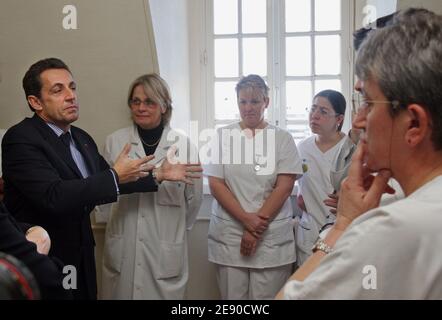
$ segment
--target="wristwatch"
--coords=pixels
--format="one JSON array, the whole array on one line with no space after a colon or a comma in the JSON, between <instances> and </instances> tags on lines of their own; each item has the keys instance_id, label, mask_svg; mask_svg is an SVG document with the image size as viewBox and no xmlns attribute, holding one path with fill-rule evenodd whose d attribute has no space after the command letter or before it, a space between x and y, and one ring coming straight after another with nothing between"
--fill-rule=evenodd
<instances>
[{"instance_id":1,"label":"wristwatch","mask_svg":"<svg viewBox=\"0 0 442 320\"><path fill-rule=\"evenodd\" d=\"M323 239L318 239L316 243L314 245L312 249L313 254L314 253L319 250L322 251L327 254L332 252L334 250L329 245L325 243Z\"/></svg>"}]
</instances>

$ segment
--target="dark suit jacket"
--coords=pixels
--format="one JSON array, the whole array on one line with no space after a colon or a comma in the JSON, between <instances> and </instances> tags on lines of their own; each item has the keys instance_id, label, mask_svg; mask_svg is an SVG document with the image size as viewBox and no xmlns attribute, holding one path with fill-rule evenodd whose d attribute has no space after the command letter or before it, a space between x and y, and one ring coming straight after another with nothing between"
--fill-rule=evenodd
<instances>
[{"instance_id":1,"label":"dark suit jacket","mask_svg":"<svg viewBox=\"0 0 442 320\"><path fill-rule=\"evenodd\" d=\"M38 253L34 244L26 240L24 234L14 219L7 211L2 202L0 202L0 251L13 256L25 264L34 276L39 286L41 295L43 299L66 299L72 297L69 291L63 289L62 284L63 277L62 270L62 264L58 261Z\"/></svg>"},{"instance_id":2,"label":"dark suit jacket","mask_svg":"<svg viewBox=\"0 0 442 320\"><path fill-rule=\"evenodd\" d=\"M106 161L99 153L96 144L86 132L71 125L71 134L84 158L90 174L89 178L83 179L67 148L48 125L36 114L34 117L25 119L8 130L2 141L3 175L5 183L5 204L18 221L40 225L48 231L52 241L50 254L59 258L67 265L73 265L77 268L78 282L78 289L74 291L74 297L81 299L96 299L96 275L94 253L94 240L89 215L95 205L117 201L117 192L113 176ZM150 176L135 183L120 185L120 193L157 191L156 185Z\"/></svg>"}]
</instances>

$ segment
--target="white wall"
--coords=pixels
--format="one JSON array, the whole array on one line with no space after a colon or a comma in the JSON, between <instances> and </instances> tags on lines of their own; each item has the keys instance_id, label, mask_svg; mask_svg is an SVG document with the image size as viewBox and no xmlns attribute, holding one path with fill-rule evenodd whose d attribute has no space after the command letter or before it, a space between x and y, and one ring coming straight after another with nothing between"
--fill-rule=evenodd
<instances>
[{"instance_id":1,"label":"white wall","mask_svg":"<svg viewBox=\"0 0 442 320\"><path fill-rule=\"evenodd\" d=\"M395 12L397 8L397 0L367 0L367 5L371 5L375 7L376 9L377 18L385 16Z\"/></svg>"},{"instance_id":2,"label":"white wall","mask_svg":"<svg viewBox=\"0 0 442 320\"><path fill-rule=\"evenodd\" d=\"M392 13L397 10L397 0L355 0L355 15L354 24L355 30L360 28L369 21L369 22L373 22L378 18ZM368 6L374 7L375 11L369 10Z\"/></svg>"},{"instance_id":3,"label":"white wall","mask_svg":"<svg viewBox=\"0 0 442 320\"><path fill-rule=\"evenodd\" d=\"M362 11L365 5L372 5L376 7L376 13L378 18L392 13L398 10L402 10L411 7L421 7L426 8L435 12L442 15L442 1L438 0L355 0L356 6L355 5L356 10L355 25L356 29L362 27L362 22L364 18L364 14Z\"/></svg>"},{"instance_id":4,"label":"white wall","mask_svg":"<svg viewBox=\"0 0 442 320\"><path fill-rule=\"evenodd\" d=\"M31 64L42 58L51 57L58 57L65 61L71 69L78 86L80 105L80 118L75 124L83 128L93 136L100 148L108 134L130 123L129 113L125 102L129 84L140 74L158 70L158 66L153 41L151 21L146 0L123 1L119 0L71 0L67 2L77 8L78 30L64 30L62 23L65 16L62 11L66 2L55 0L30 1L26 0L0 0L0 128L7 128L33 113L28 109L21 84L24 74Z\"/></svg>"},{"instance_id":5,"label":"white wall","mask_svg":"<svg viewBox=\"0 0 442 320\"><path fill-rule=\"evenodd\" d=\"M181 129L188 133L191 110L190 105L190 78L189 55L188 19L187 12L187 1L179 0L149 0L155 39L156 49L158 58L160 74L170 86L174 108L171 123L172 127Z\"/></svg>"},{"instance_id":6,"label":"white wall","mask_svg":"<svg viewBox=\"0 0 442 320\"><path fill-rule=\"evenodd\" d=\"M201 115L205 113L201 101L192 96L192 106L190 92L191 88L196 86L199 90L201 84L194 82L195 78L191 78L191 65L198 65L200 61L200 54L194 50L193 42L199 40L192 31L197 31L200 26L198 19L189 18L191 12L201 5L201 0L184 1L180 0L149 0L155 37L155 41L159 64L160 74L170 85L174 108L171 123L172 127L181 129L189 133L189 120L196 120L201 123ZM209 263L207 255L207 237L211 203L212 199L210 195L205 195L196 223L188 235L189 249L189 280L186 292L187 299L219 299L219 294L216 281L214 265Z\"/></svg>"},{"instance_id":7,"label":"white wall","mask_svg":"<svg viewBox=\"0 0 442 320\"><path fill-rule=\"evenodd\" d=\"M205 67L205 52L207 37L201 31L206 29L206 15L200 13L205 11L206 0L192 0L187 2L188 3L189 37L189 44L191 49L190 60L190 83L192 119L199 122L200 130L207 128L208 124L208 113L206 101L206 97L207 85L204 80L206 76Z\"/></svg>"}]
</instances>

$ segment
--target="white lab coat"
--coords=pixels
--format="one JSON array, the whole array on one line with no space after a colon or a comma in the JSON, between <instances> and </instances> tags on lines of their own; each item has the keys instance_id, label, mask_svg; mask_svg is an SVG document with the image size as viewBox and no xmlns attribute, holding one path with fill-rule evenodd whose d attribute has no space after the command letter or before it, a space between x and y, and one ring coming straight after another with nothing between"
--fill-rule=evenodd
<instances>
[{"instance_id":1,"label":"white lab coat","mask_svg":"<svg viewBox=\"0 0 442 320\"><path fill-rule=\"evenodd\" d=\"M158 192L137 193L119 196L118 202L112 205L110 217L106 230L103 258L102 281L102 295L104 299L183 299L188 278L188 265L187 230L191 228L196 218L202 199L202 179L196 179L194 185L187 185L183 183L165 181L159 185ZM125 144L129 141L132 145L129 157L138 158L146 156L135 125L116 131L107 138L104 156L109 163L113 164ZM178 135L185 139L186 143L190 146L189 140L166 126L164 130L152 163L160 162L174 141L167 141L168 134Z\"/></svg>"},{"instance_id":2,"label":"white lab coat","mask_svg":"<svg viewBox=\"0 0 442 320\"><path fill-rule=\"evenodd\" d=\"M440 230L442 223L442 202L440 198L442 187L442 176L438 176L405 198L371 210L363 214L354 220L334 246L333 251L323 258L320 265L303 281L290 280L284 290L284 299L442 299L442 256L438 251L442 244L442 234Z\"/></svg>"}]
</instances>

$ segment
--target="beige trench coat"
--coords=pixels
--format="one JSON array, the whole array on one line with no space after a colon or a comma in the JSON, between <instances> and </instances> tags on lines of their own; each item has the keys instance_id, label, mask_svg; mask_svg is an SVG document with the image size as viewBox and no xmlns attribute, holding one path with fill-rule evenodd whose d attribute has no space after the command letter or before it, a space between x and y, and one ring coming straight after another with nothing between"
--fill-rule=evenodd
<instances>
[{"instance_id":1,"label":"beige trench coat","mask_svg":"<svg viewBox=\"0 0 442 320\"><path fill-rule=\"evenodd\" d=\"M111 211L109 221L106 228L102 270L102 298L107 299L183 299L188 278L188 265L187 232L192 226L195 220L202 201L202 179L197 179L194 185L189 185L179 182L170 182L166 181L160 184L157 192L138 193L119 196L118 202L110 205ZM129 156L134 159L146 156L135 125L116 131L107 138L104 156L108 162L112 165L126 143L130 142L132 146ZM174 142L167 141L168 134L179 135L169 127L165 127L159 144L155 152L155 158L151 163L157 163L166 156L166 152ZM188 138L184 137L186 144L190 145Z\"/></svg>"}]
</instances>

